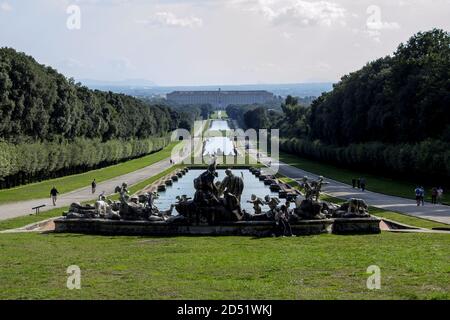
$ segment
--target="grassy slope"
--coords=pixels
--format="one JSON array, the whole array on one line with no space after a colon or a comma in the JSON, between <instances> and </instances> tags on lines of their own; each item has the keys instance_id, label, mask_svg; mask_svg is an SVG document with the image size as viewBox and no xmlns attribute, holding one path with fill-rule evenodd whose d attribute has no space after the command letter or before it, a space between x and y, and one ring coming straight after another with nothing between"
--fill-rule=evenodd
<instances>
[{"instance_id":1,"label":"grassy slope","mask_svg":"<svg viewBox=\"0 0 450 320\"><path fill-rule=\"evenodd\" d=\"M31 215L0 221L0 231L10 229L22 227L26 225L44 220L50 218L61 216L63 212L68 210L68 206L63 208L59 208L44 212L38 215ZM174 166L152 177L130 187L129 190L131 194L136 193L155 181L168 174L180 166ZM114 200L118 199L118 195L113 195L110 199ZM82 203L92 203L92 201L86 201Z\"/></svg>"},{"instance_id":2,"label":"grassy slope","mask_svg":"<svg viewBox=\"0 0 450 320\"><path fill-rule=\"evenodd\" d=\"M320 174L331 179L351 185L352 178L364 177L367 182L367 189L375 192L407 198L411 199L415 198L414 190L416 186L411 182L395 180L394 179L352 170L340 168L332 165L318 162L281 152L280 155L280 160L291 165L313 173ZM431 186L427 186L425 185L427 201L431 201ZM444 194L444 201L447 205L450 203L449 196Z\"/></svg>"},{"instance_id":3,"label":"grassy slope","mask_svg":"<svg viewBox=\"0 0 450 320\"><path fill-rule=\"evenodd\" d=\"M31 199L44 198L49 196L49 192L54 184L60 193L66 193L84 187L89 186L94 178L98 183L115 177L135 171L170 157L172 149L179 142L173 142L161 151L136 159L100 169L76 175L67 176L59 178L26 185L10 189L0 190L0 203L12 202Z\"/></svg>"},{"instance_id":4,"label":"grassy slope","mask_svg":"<svg viewBox=\"0 0 450 320\"><path fill-rule=\"evenodd\" d=\"M166 238L86 236L71 234L0 234L0 300L17 298L62 299L449 299L450 285L450 258L448 254L450 246L450 236L440 234L405 234L383 233L379 235L351 236L324 235L292 238L271 238L255 239L247 237L180 237ZM381 290L367 290L366 285L367 277L366 270L371 264L381 267ZM81 290L68 290L66 268L74 263L81 268Z\"/></svg>"}]
</instances>

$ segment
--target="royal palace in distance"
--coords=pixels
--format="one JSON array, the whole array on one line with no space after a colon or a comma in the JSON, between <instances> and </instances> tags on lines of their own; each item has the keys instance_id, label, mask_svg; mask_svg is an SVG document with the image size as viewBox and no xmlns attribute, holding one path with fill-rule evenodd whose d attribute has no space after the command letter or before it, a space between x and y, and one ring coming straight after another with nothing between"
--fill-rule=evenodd
<instances>
[{"instance_id":1,"label":"royal palace in distance","mask_svg":"<svg viewBox=\"0 0 450 320\"><path fill-rule=\"evenodd\" d=\"M208 104L218 108L225 108L229 105L265 104L274 102L276 98L273 93L264 90L242 91L224 91L220 89L216 91L176 91L167 94L167 100L171 102L184 105L195 104Z\"/></svg>"}]
</instances>

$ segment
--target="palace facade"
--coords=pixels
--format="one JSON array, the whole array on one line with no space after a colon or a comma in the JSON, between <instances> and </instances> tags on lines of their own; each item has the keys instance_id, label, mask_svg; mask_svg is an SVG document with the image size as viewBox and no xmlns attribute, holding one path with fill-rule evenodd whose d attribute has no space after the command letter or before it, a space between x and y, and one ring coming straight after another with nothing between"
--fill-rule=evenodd
<instances>
[{"instance_id":1,"label":"palace facade","mask_svg":"<svg viewBox=\"0 0 450 320\"><path fill-rule=\"evenodd\" d=\"M229 105L263 104L266 103L274 102L275 98L274 94L264 90L246 91L224 91L220 90L214 91L177 91L167 94L167 101L173 102L184 105L191 104L210 104L214 107L219 108L225 108Z\"/></svg>"}]
</instances>

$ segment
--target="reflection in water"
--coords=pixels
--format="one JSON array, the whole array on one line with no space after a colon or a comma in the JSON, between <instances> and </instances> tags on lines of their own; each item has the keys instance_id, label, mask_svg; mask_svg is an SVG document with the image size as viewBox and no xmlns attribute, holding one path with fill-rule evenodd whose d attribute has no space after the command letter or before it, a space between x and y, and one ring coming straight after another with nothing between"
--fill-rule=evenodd
<instances>
[{"instance_id":1,"label":"reflection in water","mask_svg":"<svg viewBox=\"0 0 450 320\"><path fill-rule=\"evenodd\" d=\"M228 138L226 137L211 137L207 138L205 146L203 155L211 155L215 154L220 155L233 155L235 154L233 142Z\"/></svg>"},{"instance_id":2,"label":"reflection in water","mask_svg":"<svg viewBox=\"0 0 450 320\"><path fill-rule=\"evenodd\" d=\"M211 126L209 130L214 131L226 131L230 130L230 128L227 121L223 120L213 120Z\"/></svg>"},{"instance_id":3,"label":"reflection in water","mask_svg":"<svg viewBox=\"0 0 450 320\"><path fill-rule=\"evenodd\" d=\"M204 152L203 150L203 155L211 155L215 154L222 155L235 155L234 145L231 139L227 137L208 137L205 141ZM211 125L209 131L227 131L231 130L229 126L227 121L219 120L214 120Z\"/></svg>"},{"instance_id":4,"label":"reflection in water","mask_svg":"<svg viewBox=\"0 0 450 320\"><path fill-rule=\"evenodd\" d=\"M155 200L155 205L161 210L168 210L171 204L176 204L176 196L186 195L191 198L193 198L195 191L193 184L193 180L201 174L204 170L191 169L186 175L177 182L174 182L173 186L169 186L165 192L159 192L160 196L159 199ZM256 194L257 196L262 198L266 195L270 195L272 197L277 197L279 193L270 191L270 187L266 185L253 175L246 169L233 169L232 171L234 175L241 176L243 173L244 181L244 190L241 199L241 207L247 211L253 213L253 205L246 202L250 199L252 194ZM225 170L217 170L218 176L215 181L222 181L225 176ZM268 207L264 207L263 211L268 210ZM178 214L174 208L174 215Z\"/></svg>"}]
</instances>

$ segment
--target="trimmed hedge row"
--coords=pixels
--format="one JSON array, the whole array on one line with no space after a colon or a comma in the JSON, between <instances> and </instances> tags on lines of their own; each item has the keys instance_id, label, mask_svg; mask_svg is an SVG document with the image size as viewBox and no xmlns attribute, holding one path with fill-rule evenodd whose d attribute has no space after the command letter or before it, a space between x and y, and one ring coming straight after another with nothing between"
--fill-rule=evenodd
<instances>
[{"instance_id":1,"label":"trimmed hedge row","mask_svg":"<svg viewBox=\"0 0 450 320\"><path fill-rule=\"evenodd\" d=\"M410 179L418 178L428 180L443 181L450 177L450 144L436 140L428 140L415 144L386 144L379 142L373 142L361 144L354 144L344 147L340 147L324 144L319 141L312 141L293 138L280 141L280 150L289 153L346 167L362 169L372 172L378 172L383 171L396 176L404 176Z\"/></svg>"},{"instance_id":2,"label":"trimmed hedge row","mask_svg":"<svg viewBox=\"0 0 450 320\"><path fill-rule=\"evenodd\" d=\"M55 177L83 172L145 155L164 148L168 144L169 138L158 138L119 140L111 140L104 142L98 139L77 138L73 141L49 142L38 142L13 144L0 140L0 186L4 188Z\"/></svg>"}]
</instances>

